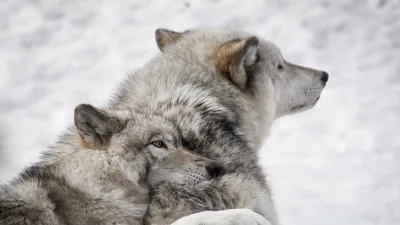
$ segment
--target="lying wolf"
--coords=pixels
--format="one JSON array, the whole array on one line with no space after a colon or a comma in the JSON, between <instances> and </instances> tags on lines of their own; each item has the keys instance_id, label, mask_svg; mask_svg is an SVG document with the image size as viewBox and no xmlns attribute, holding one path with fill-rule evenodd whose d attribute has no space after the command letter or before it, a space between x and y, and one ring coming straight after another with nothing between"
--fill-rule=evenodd
<instances>
[{"instance_id":1,"label":"lying wolf","mask_svg":"<svg viewBox=\"0 0 400 225\"><path fill-rule=\"evenodd\" d=\"M251 189L250 201L238 202L233 198L220 208L250 208L263 216L273 224L279 224L268 183L261 167L258 162L258 150L270 131L271 126L275 119L312 108L317 102L328 80L328 74L323 71L292 64L285 60L280 51L275 45L251 34L229 30L192 30L181 32L159 29L156 33L156 41L162 53L132 74L123 82L116 96L110 103L110 107L128 107L142 110L146 113L163 115L180 128L184 147L201 155L223 163L226 178L221 178L221 186L227 178L233 182L231 186L238 195L246 196ZM173 212L177 218L188 215L192 212L202 212L205 208L201 192L193 192L200 196L190 198L197 204L189 210ZM210 192L233 191L228 189L221 190L217 180ZM193 224L205 224L201 220ZM240 182L244 185L232 186ZM168 189L163 191L167 195Z\"/></svg>"},{"instance_id":2,"label":"lying wolf","mask_svg":"<svg viewBox=\"0 0 400 225\"><path fill-rule=\"evenodd\" d=\"M182 148L179 130L170 122L158 116L152 115L144 115L127 110L100 110L88 105L79 105L75 111L75 127L61 138L62 140L45 153L43 160L39 164L29 167L16 179L9 184L0 188L0 224L4 225L19 224L39 224L43 225L66 224L131 224L138 225L142 224L149 203L147 175L153 164L159 161L168 162L168 167L160 167L161 163L151 171L153 175L168 171L168 176L161 177L157 175L152 176L153 181L164 179L176 185L191 185L217 178L223 168L216 162L192 153Z\"/></svg>"}]
</instances>

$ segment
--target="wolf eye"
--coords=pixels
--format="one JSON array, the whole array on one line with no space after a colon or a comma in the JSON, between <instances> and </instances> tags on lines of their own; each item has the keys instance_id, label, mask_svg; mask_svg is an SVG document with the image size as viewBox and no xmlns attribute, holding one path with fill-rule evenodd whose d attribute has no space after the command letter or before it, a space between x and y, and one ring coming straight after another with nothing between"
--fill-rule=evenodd
<instances>
[{"instance_id":1,"label":"wolf eye","mask_svg":"<svg viewBox=\"0 0 400 225\"><path fill-rule=\"evenodd\" d=\"M280 64L278 64L277 68L278 70L282 70L283 68L284 67Z\"/></svg>"},{"instance_id":2,"label":"wolf eye","mask_svg":"<svg viewBox=\"0 0 400 225\"><path fill-rule=\"evenodd\" d=\"M165 143L163 141L159 140L155 141L154 140L151 144L156 147L159 148L165 148L166 149L167 148Z\"/></svg>"}]
</instances>

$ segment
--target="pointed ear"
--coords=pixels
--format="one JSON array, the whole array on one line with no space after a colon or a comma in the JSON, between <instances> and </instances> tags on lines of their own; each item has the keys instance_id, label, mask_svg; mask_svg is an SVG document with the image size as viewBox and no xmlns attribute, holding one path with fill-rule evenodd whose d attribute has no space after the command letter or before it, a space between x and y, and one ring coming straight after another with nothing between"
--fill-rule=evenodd
<instances>
[{"instance_id":1,"label":"pointed ear","mask_svg":"<svg viewBox=\"0 0 400 225\"><path fill-rule=\"evenodd\" d=\"M214 58L214 62L217 70L222 74L228 77L233 83L237 85L240 89L245 90L249 74L248 73L248 69L256 63L259 59L258 38L253 36L245 39L235 39L227 42L220 46L216 52Z\"/></svg>"},{"instance_id":2,"label":"pointed ear","mask_svg":"<svg viewBox=\"0 0 400 225\"><path fill-rule=\"evenodd\" d=\"M160 50L163 51L163 49L167 46L176 42L183 36L184 32L182 32L182 33L160 28L156 30L155 35L157 44Z\"/></svg>"},{"instance_id":3,"label":"pointed ear","mask_svg":"<svg viewBox=\"0 0 400 225\"><path fill-rule=\"evenodd\" d=\"M122 121L115 117L111 117L105 113L88 104L81 104L76 107L74 117L76 127L80 138L83 145L88 148L97 149L105 149L108 145L110 139L112 135L120 131L125 128L126 122Z\"/></svg>"}]
</instances>

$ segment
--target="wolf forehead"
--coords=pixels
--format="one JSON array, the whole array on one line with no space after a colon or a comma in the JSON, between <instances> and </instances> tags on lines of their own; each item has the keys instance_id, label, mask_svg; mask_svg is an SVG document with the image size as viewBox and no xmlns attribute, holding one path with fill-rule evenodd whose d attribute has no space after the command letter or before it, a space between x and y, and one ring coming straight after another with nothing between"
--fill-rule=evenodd
<instances>
[{"instance_id":1,"label":"wolf forehead","mask_svg":"<svg viewBox=\"0 0 400 225\"><path fill-rule=\"evenodd\" d=\"M145 144L152 139L167 139L167 141L178 141L180 134L178 127L171 121L161 116L153 114L148 114L128 108L120 109L99 109L87 104L81 104L75 108L75 124L81 136L95 136L94 138L99 140L100 142L109 142L109 144L120 145L122 141L139 144Z\"/></svg>"}]
</instances>

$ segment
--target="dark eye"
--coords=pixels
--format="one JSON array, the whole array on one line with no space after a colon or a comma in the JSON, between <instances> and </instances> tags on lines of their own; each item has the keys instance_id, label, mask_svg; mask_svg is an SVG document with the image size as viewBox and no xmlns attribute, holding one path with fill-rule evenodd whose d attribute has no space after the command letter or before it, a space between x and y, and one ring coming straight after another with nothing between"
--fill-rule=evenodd
<instances>
[{"instance_id":1,"label":"dark eye","mask_svg":"<svg viewBox=\"0 0 400 225\"><path fill-rule=\"evenodd\" d=\"M278 70L282 70L283 68L284 67L280 64L278 64L277 68Z\"/></svg>"},{"instance_id":2,"label":"dark eye","mask_svg":"<svg viewBox=\"0 0 400 225\"><path fill-rule=\"evenodd\" d=\"M156 147L159 148L165 148L166 149L167 148L166 144L162 141L160 140L156 140L158 141L153 141L151 144Z\"/></svg>"}]
</instances>

